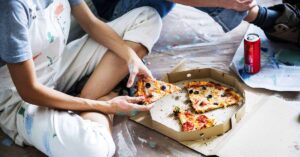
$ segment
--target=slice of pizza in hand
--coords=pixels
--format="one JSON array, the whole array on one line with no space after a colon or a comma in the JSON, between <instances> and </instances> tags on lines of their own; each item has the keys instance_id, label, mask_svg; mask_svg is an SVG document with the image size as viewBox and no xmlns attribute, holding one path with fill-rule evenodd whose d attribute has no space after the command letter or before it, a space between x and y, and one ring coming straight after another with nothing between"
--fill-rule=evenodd
<instances>
[{"instance_id":1,"label":"slice of pizza in hand","mask_svg":"<svg viewBox=\"0 0 300 157\"><path fill-rule=\"evenodd\" d=\"M144 104L150 104L162 98L163 97L173 93L181 90L181 88L172 84L157 80L149 78L142 78L138 80L137 85L137 89L136 96L144 96L145 98Z\"/></svg>"},{"instance_id":2,"label":"slice of pizza in hand","mask_svg":"<svg viewBox=\"0 0 300 157\"><path fill-rule=\"evenodd\" d=\"M191 102L193 107L197 113L203 113L212 110L229 106L241 104L243 99L241 95L231 88L226 87L220 84L212 82L213 81L191 81L193 82L188 82L185 87L187 90L189 94L189 98Z\"/></svg>"},{"instance_id":3,"label":"slice of pizza in hand","mask_svg":"<svg viewBox=\"0 0 300 157\"><path fill-rule=\"evenodd\" d=\"M200 114L194 114L188 111L181 110L179 107L175 107L173 111L176 117L178 117L179 120L182 128L182 131L191 131L200 130L206 128L208 128L214 126L214 119L208 118L207 116Z\"/></svg>"}]
</instances>

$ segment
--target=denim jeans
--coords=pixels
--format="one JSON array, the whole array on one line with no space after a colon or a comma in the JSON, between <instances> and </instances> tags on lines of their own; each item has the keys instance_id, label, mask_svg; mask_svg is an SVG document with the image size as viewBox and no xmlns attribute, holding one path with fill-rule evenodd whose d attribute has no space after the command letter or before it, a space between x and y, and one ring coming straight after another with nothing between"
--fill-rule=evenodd
<instances>
[{"instance_id":1,"label":"denim jeans","mask_svg":"<svg viewBox=\"0 0 300 157\"><path fill-rule=\"evenodd\" d=\"M172 2L164 0L119 0L119 1L116 5L114 10L109 21L117 18L121 16L127 12L133 9L144 6L149 6L155 8L161 16L162 17L163 17L171 11L175 4ZM233 29L241 23L243 19L247 16L247 11L243 12L240 12L232 10L220 8L215 8L199 7L196 9L198 9L210 15L216 22L220 24L225 32L227 32Z\"/></svg>"}]
</instances>

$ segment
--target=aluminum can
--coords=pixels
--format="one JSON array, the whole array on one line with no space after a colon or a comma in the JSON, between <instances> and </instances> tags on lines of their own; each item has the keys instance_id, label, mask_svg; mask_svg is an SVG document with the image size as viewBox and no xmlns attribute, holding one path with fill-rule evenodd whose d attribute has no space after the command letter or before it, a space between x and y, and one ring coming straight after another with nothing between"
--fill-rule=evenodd
<instances>
[{"instance_id":1,"label":"aluminum can","mask_svg":"<svg viewBox=\"0 0 300 157\"><path fill-rule=\"evenodd\" d=\"M261 41L259 35L254 33L249 33L251 34L247 34L244 39L244 68L247 73L252 74L258 73L260 71L261 63L260 55L261 45Z\"/></svg>"}]
</instances>

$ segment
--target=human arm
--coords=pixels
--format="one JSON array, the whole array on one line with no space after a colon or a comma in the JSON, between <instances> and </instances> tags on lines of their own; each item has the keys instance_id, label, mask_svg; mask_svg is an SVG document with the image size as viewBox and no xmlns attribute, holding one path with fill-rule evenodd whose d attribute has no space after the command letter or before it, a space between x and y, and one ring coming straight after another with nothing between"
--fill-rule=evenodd
<instances>
[{"instance_id":1,"label":"human arm","mask_svg":"<svg viewBox=\"0 0 300 157\"><path fill-rule=\"evenodd\" d=\"M256 5L256 1L254 0L171 0L169 1L173 1L173 2L185 5L197 7L218 7L228 9L232 9L238 11L246 11Z\"/></svg>"},{"instance_id":2,"label":"human arm","mask_svg":"<svg viewBox=\"0 0 300 157\"><path fill-rule=\"evenodd\" d=\"M143 100L143 98L118 97L114 99L107 101L99 101L70 96L61 92L55 90L47 87L39 83L37 80L32 59L19 63L7 64L12 79L16 87L19 94L23 100L29 103L41 106L53 108L58 109L78 111L92 111L108 113L125 112L129 112L133 110L139 110L144 111L149 110L151 106L142 106L134 104Z\"/></svg>"},{"instance_id":3,"label":"human arm","mask_svg":"<svg viewBox=\"0 0 300 157\"><path fill-rule=\"evenodd\" d=\"M143 75L147 77L153 77L149 69L143 64L141 60L133 49L129 47L123 39L108 25L100 20L96 17L93 14L85 3L82 3L78 5L73 7L72 8L72 13L83 29L96 41L109 49L115 53L121 58L126 61L127 64L129 69L130 75L127 86L130 87L133 83L136 75Z\"/></svg>"}]
</instances>

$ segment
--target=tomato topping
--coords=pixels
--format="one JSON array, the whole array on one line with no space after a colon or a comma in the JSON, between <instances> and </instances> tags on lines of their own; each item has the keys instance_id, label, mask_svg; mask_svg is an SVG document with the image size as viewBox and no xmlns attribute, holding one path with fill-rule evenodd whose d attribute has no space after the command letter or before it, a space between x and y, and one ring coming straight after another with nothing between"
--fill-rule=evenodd
<instances>
[{"instance_id":1,"label":"tomato topping","mask_svg":"<svg viewBox=\"0 0 300 157\"><path fill-rule=\"evenodd\" d=\"M183 131L190 131L194 129L194 124L190 122L186 122L182 124L182 127Z\"/></svg>"},{"instance_id":2,"label":"tomato topping","mask_svg":"<svg viewBox=\"0 0 300 157\"><path fill-rule=\"evenodd\" d=\"M192 116L192 113L188 112L184 112L184 113L187 117Z\"/></svg>"},{"instance_id":3,"label":"tomato topping","mask_svg":"<svg viewBox=\"0 0 300 157\"><path fill-rule=\"evenodd\" d=\"M221 86L215 86L215 88L219 90L223 90L224 88Z\"/></svg>"},{"instance_id":4,"label":"tomato topping","mask_svg":"<svg viewBox=\"0 0 300 157\"><path fill-rule=\"evenodd\" d=\"M199 103L199 100L195 100L194 103L195 105Z\"/></svg>"},{"instance_id":5,"label":"tomato topping","mask_svg":"<svg viewBox=\"0 0 300 157\"><path fill-rule=\"evenodd\" d=\"M206 116L202 115L201 115L197 117L197 121L201 123L206 123L208 119Z\"/></svg>"},{"instance_id":6,"label":"tomato topping","mask_svg":"<svg viewBox=\"0 0 300 157\"><path fill-rule=\"evenodd\" d=\"M203 102L200 103L200 106L206 106L207 104L207 103L203 101Z\"/></svg>"}]
</instances>

